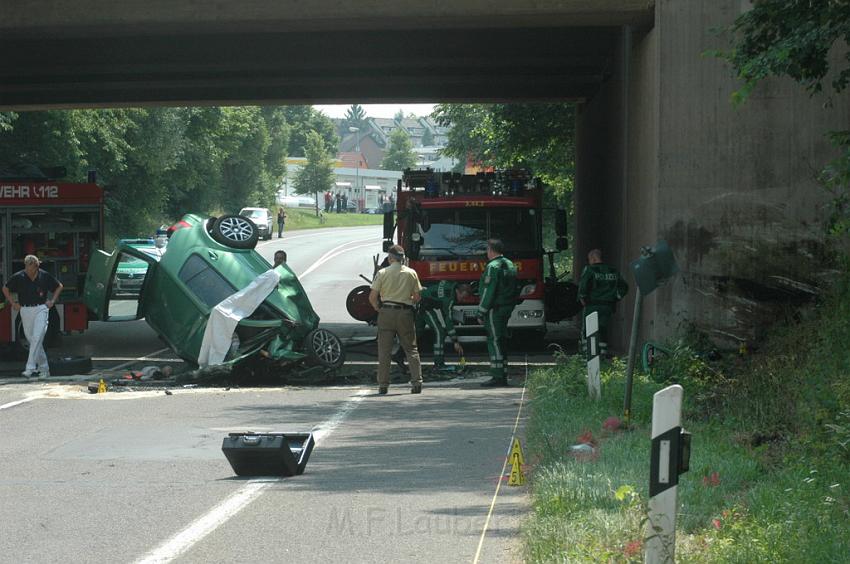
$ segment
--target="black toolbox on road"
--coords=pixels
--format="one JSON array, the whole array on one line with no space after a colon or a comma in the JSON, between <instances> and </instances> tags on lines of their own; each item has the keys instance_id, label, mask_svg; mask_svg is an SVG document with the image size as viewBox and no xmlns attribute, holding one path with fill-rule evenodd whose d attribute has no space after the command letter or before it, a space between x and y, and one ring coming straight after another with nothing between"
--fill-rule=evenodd
<instances>
[{"instance_id":1,"label":"black toolbox on road","mask_svg":"<svg viewBox=\"0 0 850 564\"><path fill-rule=\"evenodd\" d=\"M238 476L289 476L302 474L315 444L312 432L270 432L266 433L238 432L229 434L223 441L222 450L234 471Z\"/></svg>"}]
</instances>

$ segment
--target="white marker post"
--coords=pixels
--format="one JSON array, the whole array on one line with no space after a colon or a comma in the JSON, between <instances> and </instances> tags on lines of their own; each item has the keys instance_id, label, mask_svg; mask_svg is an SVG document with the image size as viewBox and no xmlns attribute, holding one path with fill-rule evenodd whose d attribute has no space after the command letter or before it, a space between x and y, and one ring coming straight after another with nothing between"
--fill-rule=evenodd
<instances>
[{"instance_id":1,"label":"white marker post","mask_svg":"<svg viewBox=\"0 0 850 564\"><path fill-rule=\"evenodd\" d=\"M598 344L599 322L598 312L591 312L585 319L585 325L587 369L587 380L589 396L597 401L601 398L600 369L600 353Z\"/></svg>"},{"instance_id":2,"label":"white marker post","mask_svg":"<svg viewBox=\"0 0 850 564\"><path fill-rule=\"evenodd\" d=\"M654 394L651 435L652 439L650 470L649 508L645 558L646 564L673 563L675 552L675 526L677 506L677 492L678 476L688 470L690 450L690 435L681 430L681 406L683 395L683 388L679 385L672 385Z\"/></svg>"}]
</instances>

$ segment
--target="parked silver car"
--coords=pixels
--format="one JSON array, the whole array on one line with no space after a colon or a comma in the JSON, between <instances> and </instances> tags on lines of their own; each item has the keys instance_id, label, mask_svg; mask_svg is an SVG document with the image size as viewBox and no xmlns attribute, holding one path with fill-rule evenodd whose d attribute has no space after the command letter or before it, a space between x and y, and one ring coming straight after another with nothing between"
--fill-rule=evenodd
<instances>
[{"instance_id":1,"label":"parked silver car","mask_svg":"<svg viewBox=\"0 0 850 564\"><path fill-rule=\"evenodd\" d=\"M239 215L250 219L258 228L259 237L268 240L272 238L274 231L272 214L270 210L266 208L247 207L240 210Z\"/></svg>"}]
</instances>

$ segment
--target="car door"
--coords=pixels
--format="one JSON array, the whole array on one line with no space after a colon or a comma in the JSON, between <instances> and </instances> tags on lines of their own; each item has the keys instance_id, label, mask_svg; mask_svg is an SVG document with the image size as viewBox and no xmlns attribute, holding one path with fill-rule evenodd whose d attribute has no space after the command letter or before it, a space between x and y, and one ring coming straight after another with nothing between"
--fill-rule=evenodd
<instances>
[{"instance_id":1,"label":"car door","mask_svg":"<svg viewBox=\"0 0 850 564\"><path fill-rule=\"evenodd\" d=\"M100 249L90 257L84 290L84 301L88 309L101 321L124 321L144 318L145 291L150 285L150 281L157 271L158 264L156 259L139 250L120 242L111 254ZM145 267L133 269L132 276L140 278L132 281L138 292L120 292L118 266L123 262L127 263L128 259Z\"/></svg>"}]
</instances>

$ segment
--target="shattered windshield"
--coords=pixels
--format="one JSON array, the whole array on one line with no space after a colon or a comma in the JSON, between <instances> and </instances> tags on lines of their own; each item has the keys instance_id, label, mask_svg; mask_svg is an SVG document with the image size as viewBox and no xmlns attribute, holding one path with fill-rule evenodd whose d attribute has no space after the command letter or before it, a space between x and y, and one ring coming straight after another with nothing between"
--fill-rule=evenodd
<instances>
[{"instance_id":1,"label":"shattered windshield","mask_svg":"<svg viewBox=\"0 0 850 564\"><path fill-rule=\"evenodd\" d=\"M486 250L486 241L490 238L501 238L505 246L505 254L512 258L535 257L539 252L540 243L536 209L512 207L510 208L489 208L431 209L427 211L428 222L418 228L422 241L419 253L421 257L446 258L453 258L485 255Z\"/></svg>"}]
</instances>

